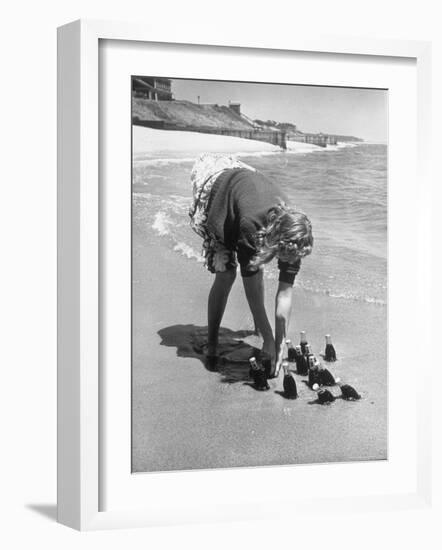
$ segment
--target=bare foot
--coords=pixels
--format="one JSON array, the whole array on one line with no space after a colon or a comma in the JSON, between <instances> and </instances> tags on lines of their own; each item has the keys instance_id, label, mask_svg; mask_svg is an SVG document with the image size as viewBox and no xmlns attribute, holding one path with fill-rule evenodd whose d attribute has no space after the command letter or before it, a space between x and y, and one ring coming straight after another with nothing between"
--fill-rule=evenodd
<instances>
[{"instance_id":1,"label":"bare foot","mask_svg":"<svg viewBox=\"0 0 442 550\"><path fill-rule=\"evenodd\" d=\"M206 369L212 372L216 372L218 369L219 365L218 360L219 360L218 356L214 355L206 355L205 360L205 365Z\"/></svg>"}]
</instances>

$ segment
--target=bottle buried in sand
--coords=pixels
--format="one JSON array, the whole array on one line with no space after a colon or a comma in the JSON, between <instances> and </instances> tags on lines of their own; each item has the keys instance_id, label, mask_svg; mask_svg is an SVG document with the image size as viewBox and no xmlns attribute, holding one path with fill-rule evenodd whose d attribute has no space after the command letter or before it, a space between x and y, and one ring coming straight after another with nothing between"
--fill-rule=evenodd
<instances>
[{"instance_id":1,"label":"bottle buried in sand","mask_svg":"<svg viewBox=\"0 0 442 550\"><path fill-rule=\"evenodd\" d=\"M323 386L334 386L340 380L334 378L330 371L322 366L314 355L310 353L309 358L309 377L308 384L312 390L314 385Z\"/></svg>"},{"instance_id":2,"label":"bottle buried in sand","mask_svg":"<svg viewBox=\"0 0 442 550\"><path fill-rule=\"evenodd\" d=\"M287 352L288 358L287 356L288 361L293 363L294 362L296 361L296 352L291 340L287 339L286 342L287 348Z\"/></svg>"},{"instance_id":3,"label":"bottle buried in sand","mask_svg":"<svg viewBox=\"0 0 442 550\"><path fill-rule=\"evenodd\" d=\"M308 344L305 331L301 331L300 336L300 342L301 350L304 355L306 354L306 345L308 345Z\"/></svg>"},{"instance_id":4,"label":"bottle buried in sand","mask_svg":"<svg viewBox=\"0 0 442 550\"><path fill-rule=\"evenodd\" d=\"M320 389L317 393L318 402L321 404L328 404L336 400L334 396L329 390L325 389Z\"/></svg>"},{"instance_id":5,"label":"bottle buried in sand","mask_svg":"<svg viewBox=\"0 0 442 550\"><path fill-rule=\"evenodd\" d=\"M298 374L304 376L308 374L308 358L302 354L301 347L296 345L295 350L295 359L297 371Z\"/></svg>"},{"instance_id":6,"label":"bottle buried in sand","mask_svg":"<svg viewBox=\"0 0 442 550\"><path fill-rule=\"evenodd\" d=\"M347 384L339 384L341 390L342 396L342 398L346 400L351 401L359 400L361 397L359 393L351 386Z\"/></svg>"},{"instance_id":7,"label":"bottle buried in sand","mask_svg":"<svg viewBox=\"0 0 442 550\"><path fill-rule=\"evenodd\" d=\"M296 399L298 396L296 382L294 378L292 373L289 372L289 363L284 361L282 365L284 372L283 386L284 392L284 396L289 399Z\"/></svg>"},{"instance_id":8,"label":"bottle buried in sand","mask_svg":"<svg viewBox=\"0 0 442 550\"><path fill-rule=\"evenodd\" d=\"M332 343L331 337L328 333L325 337L326 341L326 344L324 356L325 361L329 362L333 362L337 360L336 352L334 347Z\"/></svg>"},{"instance_id":9,"label":"bottle buried in sand","mask_svg":"<svg viewBox=\"0 0 442 550\"><path fill-rule=\"evenodd\" d=\"M255 357L251 357L249 360L250 364L250 368L249 373L254 382L255 388L260 391L265 391L271 388L268 386L267 378L264 367L260 366L257 362Z\"/></svg>"},{"instance_id":10,"label":"bottle buried in sand","mask_svg":"<svg viewBox=\"0 0 442 550\"><path fill-rule=\"evenodd\" d=\"M332 386L336 385L336 381L334 377L331 372L327 369L319 365L319 375L320 385L325 386Z\"/></svg>"}]
</instances>

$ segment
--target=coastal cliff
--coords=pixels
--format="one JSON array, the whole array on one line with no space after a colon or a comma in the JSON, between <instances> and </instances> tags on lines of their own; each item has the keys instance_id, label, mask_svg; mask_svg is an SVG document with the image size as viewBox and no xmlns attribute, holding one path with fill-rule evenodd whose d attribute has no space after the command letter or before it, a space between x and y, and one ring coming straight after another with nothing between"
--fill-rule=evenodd
<instances>
[{"instance_id":1,"label":"coastal cliff","mask_svg":"<svg viewBox=\"0 0 442 550\"><path fill-rule=\"evenodd\" d=\"M216 104L197 104L187 101L180 100L164 101L157 101L133 96L132 103L132 120L134 125L167 130L180 130L213 134L230 136L267 142L285 149L286 145L286 136L285 131L260 128L249 119L241 114L237 106L223 106Z\"/></svg>"}]
</instances>

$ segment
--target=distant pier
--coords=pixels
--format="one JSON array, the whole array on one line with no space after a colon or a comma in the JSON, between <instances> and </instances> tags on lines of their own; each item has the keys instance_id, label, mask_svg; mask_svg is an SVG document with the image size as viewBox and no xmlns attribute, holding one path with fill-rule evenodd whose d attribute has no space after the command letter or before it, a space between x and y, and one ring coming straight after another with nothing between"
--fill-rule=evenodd
<instances>
[{"instance_id":1,"label":"distant pier","mask_svg":"<svg viewBox=\"0 0 442 550\"><path fill-rule=\"evenodd\" d=\"M325 134L321 133L317 134L309 133L298 133L291 135L289 133L288 139L294 141L312 144L322 147L327 147L327 145L337 145L337 137L333 135Z\"/></svg>"}]
</instances>

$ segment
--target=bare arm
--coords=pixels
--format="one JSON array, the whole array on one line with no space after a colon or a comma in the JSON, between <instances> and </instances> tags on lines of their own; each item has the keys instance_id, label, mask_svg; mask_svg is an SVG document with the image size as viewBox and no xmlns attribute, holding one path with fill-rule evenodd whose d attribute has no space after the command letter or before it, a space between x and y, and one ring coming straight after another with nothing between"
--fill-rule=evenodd
<instances>
[{"instance_id":1,"label":"bare arm","mask_svg":"<svg viewBox=\"0 0 442 550\"><path fill-rule=\"evenodd\" d=\"M279 372L283 360L284 346L288 328L292 305L292 298L293 288L291 284L283 282L279 282L275 302L275 340L276 362L276 372Z\"/></svg>"}]
</instances>

